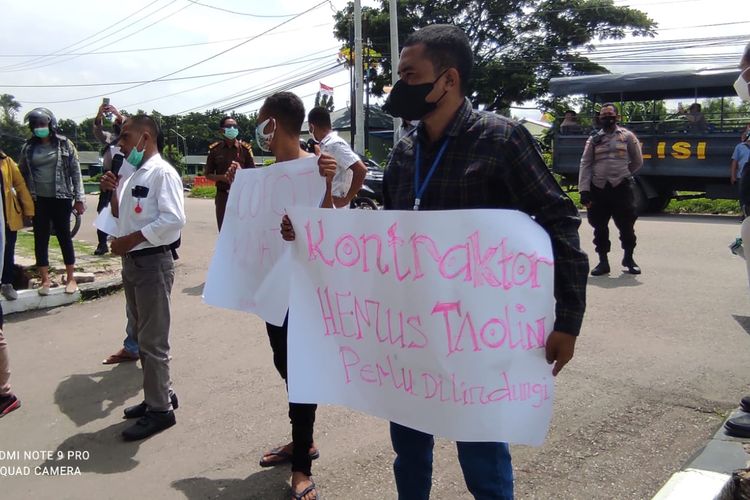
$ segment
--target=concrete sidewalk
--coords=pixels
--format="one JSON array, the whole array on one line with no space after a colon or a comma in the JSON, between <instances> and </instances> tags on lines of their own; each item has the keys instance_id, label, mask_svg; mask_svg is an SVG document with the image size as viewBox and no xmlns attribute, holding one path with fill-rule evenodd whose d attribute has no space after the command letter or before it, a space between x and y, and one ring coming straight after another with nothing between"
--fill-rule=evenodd
<instances>
[{"instance_id":1,"label":"concrete sidewalk","mask_svg":"<svg viewBox=\"0 0 750 500\"><path fill-rule=\"evenodd\" d=\"M52 283L49 296L41 296L38 292L38 279L32 279L28 289L17 289L18 296L17 300L8 300L4 297L0 297L0 303L5 315L17 313L64 306L83 300L93 299L119 290L122 286L120 258L109 254L102 256L93 255L94 247L84 242L76 241L79 246L76 256L76 269L75 276L80 289L75 294L65 294L63 278L65 274L65 267L58 249L51 244L50 251L50 276ZM26 255L18 255L18 248L15 263L25 269L33 268L35 264L34 258Z\"/></svg>"},{"instance_id":2,"label":"concrete sidewalk","mask_svg":"<svg viewBox=\"0 0 750 500\"><path fill-rule=\"evenodd\" d=\"M658 493L654 496L652 500L710 500L716 498L730 479L732 472L750 466L750 439L738 438L727 435L723 424L702 449L691 458L682 470L674 474ZM733 418L744 413L738 408L727 418Z\"/></svg>"}]
</instances>

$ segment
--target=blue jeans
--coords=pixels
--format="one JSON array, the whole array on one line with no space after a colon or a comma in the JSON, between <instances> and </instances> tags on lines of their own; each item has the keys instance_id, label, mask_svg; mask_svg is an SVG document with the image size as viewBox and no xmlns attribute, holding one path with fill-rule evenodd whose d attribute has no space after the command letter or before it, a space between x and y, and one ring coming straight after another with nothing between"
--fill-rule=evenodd
<instances>
[{"instance_id":1,"label":"blue jeans","mask_svg":"<svg viewBox=\"0 0 750 500\"><path fill-rule=\"evenodd\" d=\"M126 351L132 354L139 355L139 348L138 343L135 336L135 320L131 311L127 303L126 304L126 315L127 319L126 330L126 336L123 343L123 346Z\"/></svg>"},{"instance_id":2,"label":"blue jeans","mask_svg":"<svg viewBox=\"0 0 750 500\"><path fill-rule=\"evenodd\" d=\"M476 500L513 500L513 474L508 443L476 442L457 442L458 457L468 489ZM390 429L393 448L397 456L394 462L394 472L399 500L428 500L432 483L432 469L434 440L433 436L391 422Z\"/></svg>"}]
</instances>

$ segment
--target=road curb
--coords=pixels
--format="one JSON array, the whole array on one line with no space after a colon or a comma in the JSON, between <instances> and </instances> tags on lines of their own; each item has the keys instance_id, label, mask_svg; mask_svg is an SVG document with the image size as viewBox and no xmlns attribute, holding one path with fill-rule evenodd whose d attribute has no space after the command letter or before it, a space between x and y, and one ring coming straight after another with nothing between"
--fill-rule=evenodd
<instances>
[{"instance_id":1,"label":"road curb","mask_svg":"<svg viewBox=\"0 0 750 500\"><path fill-rule=\"evenodd\" d=\"M695 454L680 471L672 475L668 482L659 490L652 500L665 500L714 499L729 481L732 473L737 470L746 468L750 462L750 439L732 437L726 434L723 423L704 447ZM740 409L735 409L727 420L743 413Z\"/></svg>"},{"instance_id":2,"label":"road curb","mask_svg":"<svg viewBox=\"0 0 750 500\"><path fill-rule=\"evenodd\" d=\"M81 300L91 300L115 293L122 288L122 278L118 277L113 279L79 285L79 290L73 294L66 294L63 286L50 289L49 296L40 296L37 289L18 290L18 299L12 301L2 298L0 302L4 315L54 308L72 304Z\"/></svg>"}]
</instances>

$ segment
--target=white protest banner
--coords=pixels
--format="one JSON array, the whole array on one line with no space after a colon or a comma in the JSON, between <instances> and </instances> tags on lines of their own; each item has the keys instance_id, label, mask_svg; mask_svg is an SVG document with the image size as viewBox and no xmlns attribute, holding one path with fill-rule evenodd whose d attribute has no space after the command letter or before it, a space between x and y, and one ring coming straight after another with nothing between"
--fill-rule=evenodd
<instances>
[{"instance_id":1,"label":"white protest banner","mask_svg":"<svg viewBox=\"0 0 750 500\"><path fill-rule=\"evenodd\" d=\"M110 205L106 205L97 216L94 222L94 226L98 229L109 235L116 237L120 236L118 226L118 221L112 214ZM125 187L128 183L129 179L135 171L135 167L125 161L124 160L119 173L119 182L117 190L119 200Z\"/></svg>"},{"instance_id":2,"label":"white protest banner","mask_svg":"<svg viewBox=\"0 0 750 500\"><path fill-rule=\"evenodd\" d=\"M288 360L290 401L302 403L327 403L347 406L421 431L459 441L497 441L535 445L542 445L551 419L554 380L545 358L545 343L554 323L553 257L549 235L526 214L508 210L476 210L408 212L383 212L289 209L289 214L295 229L290 306Z\"/></svg>"},{"instance_id":3,"label":"white protest banner","mask_svg":"<svg viewBox=\"0 0 750 500\"><path fill-rule=\"evenodd\" d=\"M210 266L203 294L204 302L211 305L258 314L267 322L278 325L283 323L288 307L289 294L290 244L283 241L279 231L282 217L290 207L318 207L325 192L325 182L319 174L316 156L303 159L278 163L268 167L238 170L230 191L224 221Z\"/></svg>"}]
</instances>

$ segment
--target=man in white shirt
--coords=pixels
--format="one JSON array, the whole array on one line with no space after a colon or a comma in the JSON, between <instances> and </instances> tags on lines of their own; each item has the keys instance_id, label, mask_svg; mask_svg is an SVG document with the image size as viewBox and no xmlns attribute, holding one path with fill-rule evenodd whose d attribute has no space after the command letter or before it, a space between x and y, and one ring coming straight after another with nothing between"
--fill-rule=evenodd
<instances>
[{"instance_id":1,"label":"man in white shirt","mask_svg":"<svg viewBox=\"0 0 750 500\"><path fill-rule=\"evenodd\" d=\"M348 208L351 202L362 187L367 171L366 166L352 150L347 142L332 131L332 126L330 114L324 107L315 107L308 113L308 125L310 133L319 144L322 153L328 154L335 158L337 163L337 171L332 184L332 191L335 208Z\"/></svg>"},{"instance_id":2,"label":"man in white shirt","mask_svg":"<svg viewBox=\"0 0 750 500\"><path fill-rule=\"evenodd\" d=\"M182 182L175 169L160 156L157 144L160 128L148 115L139 115L128 119L124 124L118 143L127 160L137 169L124 183L120 201L117 196L118 179L109 171L101 183L113 191L112 214L118 218L118 237L111 244L111 252L122 257L122 275L127 305L135 321L135 336L139 346L143 371L144 401L125 410L125 418L139 418L136 423L122 432L123 438L128 441L143 439L172 426L176 423L173 410L177 408L177 399L171 388L169 361L170 298L174 277L174 263L170 245L177 240L186 221L184 206Z\"/></svg>"}]
</instances>

